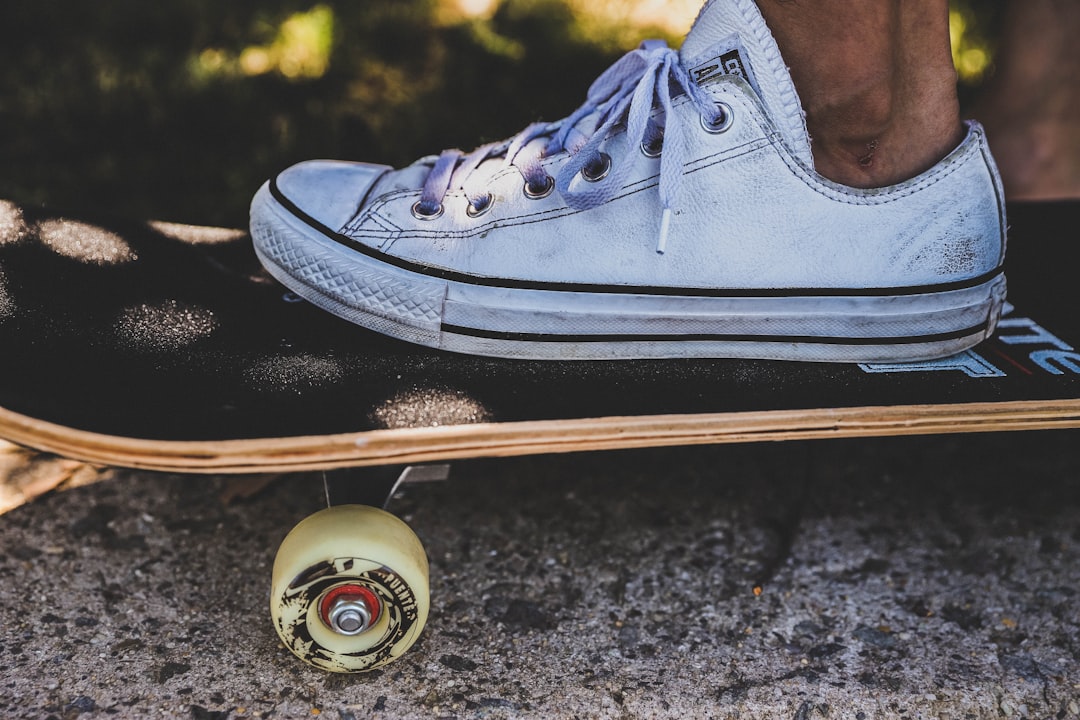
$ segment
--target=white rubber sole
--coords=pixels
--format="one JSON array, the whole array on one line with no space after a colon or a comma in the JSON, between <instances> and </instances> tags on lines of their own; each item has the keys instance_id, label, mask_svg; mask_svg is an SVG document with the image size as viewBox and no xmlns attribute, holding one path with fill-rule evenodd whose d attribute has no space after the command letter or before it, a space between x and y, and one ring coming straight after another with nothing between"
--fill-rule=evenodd
<instances>
[{"instance_id":1,"label":"white rubber sole","mask_svg":"<svg viewBox=\"0 0 1080 720\"><path fill-rule=\"evenodd\" d=\"M256 253L268 272L289 289L319 307L359 325L413 343L466 354L527 359L743 358L842 362L914 361L947 356L971 347L993 334L1005 296L1005 277L999 273L969 285L940 286L929 292L901 291L839 295L813 292L801 295L713 293L665 295L662 291L626 294L608 287L601 291L542 289L467 277L436 269L430 274L359 251L334 238L334 233L296 215L274 197L268 183L259 190L252 202L251 231Z\"/></svg>"}]
</instances>

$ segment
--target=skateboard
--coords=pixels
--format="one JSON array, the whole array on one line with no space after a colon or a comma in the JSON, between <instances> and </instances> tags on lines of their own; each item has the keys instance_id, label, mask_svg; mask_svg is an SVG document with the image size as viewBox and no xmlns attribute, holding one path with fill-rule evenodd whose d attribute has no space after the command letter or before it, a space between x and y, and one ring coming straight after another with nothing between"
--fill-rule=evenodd
<instances>
[{"instance_id":1,"label":"skateboard","mask_svg":"<svg viewBox=\"0 0 1080 720\"><path fill-rule=\"evenodd\" d=\"M463 356L417 347L367 331L323 312L282 288L263 271L243 230L56 213L0 202L0 439L95 464L184 473L324 472L342 468L414 466L413 477L439 475L439 464L453 459L698 444L1080 427L1080 322L1072 311L1073 270L1063 258L1080 215L1079 202L1013 204L1009 206L1008 304L994 337L971 350L943 360L900 364L841 364L735 360L678 360L535 362ZM361 671L389 662L414 643L427 617L427 562L422 548L405 523L379 509L399 478L394 471L351 482L375 500L341 503L303 521L284 539L272 577L271 614L284 644L305 661L328 670Z\"/></svg>"}]
</instances>

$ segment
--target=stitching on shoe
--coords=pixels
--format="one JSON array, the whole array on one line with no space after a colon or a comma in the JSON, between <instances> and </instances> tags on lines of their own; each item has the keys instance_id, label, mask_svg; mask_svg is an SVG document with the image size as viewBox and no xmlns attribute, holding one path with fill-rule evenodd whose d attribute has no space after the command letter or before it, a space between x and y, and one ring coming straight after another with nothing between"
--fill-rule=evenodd
<instances>
[{"instance_id":1,"label":"stitching on shoe","mask_svg":"<svg viewBox=\"0 0 1080 720\"><path fill-rule=\"evenodd\" d=\"M980 138L983 133L972 130L952 153L921 176L884 188L857 189L837 184L825 184L829 181L816 173L811 173L781 145L779 155L793 172L812 190L831 200L856 205L882 205L911 196L944 180L967 165L980 154Z\"/></svg>"},{"instance_id":2,"label":"stitching on shoe","mask_svg":"<svg viewBox=\"0 0 1080 720\"><path fill-rule=\"evenodd\" d=\"M764 58L774 79L784 78L785 82L778 82L781 103L787 120L786 125L791 125L790 121L797 118L797 129L802 132L792 139L799 146L791 149L812 159L812 154L805 122L805 115L790 73L779 52L777 44L760 11L752 0L735 0L747 26L755 29L758 46L764 49Z\"/></svg>"}]
</instances>

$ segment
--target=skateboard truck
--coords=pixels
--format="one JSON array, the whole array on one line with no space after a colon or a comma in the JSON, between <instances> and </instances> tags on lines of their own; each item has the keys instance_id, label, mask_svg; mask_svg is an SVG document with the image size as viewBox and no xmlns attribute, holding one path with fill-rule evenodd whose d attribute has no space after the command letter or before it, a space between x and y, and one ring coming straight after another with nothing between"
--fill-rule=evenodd
<instances>
[{"instance_id":1,"label":"skateboard truck","mask_svg":"<svg viewBox=\"0 0 1080 720\"><path fill-rule=\"evenodd\" d=\"M364 505L385 509L396 492L405 484L436 482L448 480L450 469L450 464L432 464L432 465L369 467L337 469L323 472L324 484L328 507L353 504Z\"/></svg>"}]
</instances>

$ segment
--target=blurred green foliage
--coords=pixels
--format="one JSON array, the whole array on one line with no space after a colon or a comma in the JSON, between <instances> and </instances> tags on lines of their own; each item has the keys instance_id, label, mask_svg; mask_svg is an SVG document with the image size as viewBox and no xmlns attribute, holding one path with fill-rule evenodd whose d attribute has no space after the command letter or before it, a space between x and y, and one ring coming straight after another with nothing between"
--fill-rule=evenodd
<instances>
[{"instance_id":1,"label":"blurred green foliage","mask_svg":"<svg viewBox=\"0 0 1080 720\"><path fill-rule=\"evenodd\" d=\"M993 61L997 48L997 34L1003 2L991 0L950 0L950 31L952 38L952 51L954 64L957 68L962 96L969 95L980 87L983 80L993 72Z\"/></svg>"},{"instance_id":2,"label":"blurred green foliage","mask_svg":"<svg viewBox=\"0 0 1080 720\"><path fill-rule=\"evenodd\" d=\"M580 7L569 0L499 0L480 15L461 12L461 0L159 0L36 0L5 0L0 6L0 198L79 212L86 210L197 223L245 226L249 197L264 179L292 162L315 157L335 157L401 165L445 147L470 147L512 134L534 120L560 118L577 106L594 77L627 49L611 39L628 36L624 25L583 29ZM966 24L969 41L992 46L994 0L956 0L973 19ZM664 33L659 27L639 27L641 38Z\"/></svg>"}]
</instances>

